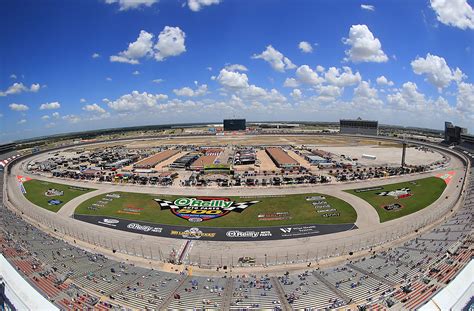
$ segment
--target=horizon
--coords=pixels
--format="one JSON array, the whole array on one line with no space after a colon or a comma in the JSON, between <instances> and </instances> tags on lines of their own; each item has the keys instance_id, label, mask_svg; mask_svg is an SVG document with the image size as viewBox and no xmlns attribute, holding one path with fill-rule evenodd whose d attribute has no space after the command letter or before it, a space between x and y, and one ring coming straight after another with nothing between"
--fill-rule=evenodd
<instances>
[{"instance_id":1,"label":"horizon","mask_svg":"<svg viewBox=\"0 0 474 311\"><path fill-rule=\"evenodd\" d=\"M401 6L399 1L282 1L190 0L184 1L132 0L42 1L2 1L0 39L4 44L0 54L2 69L0 73L0 143L96 130L184 123L212 123L216 120L237 117L268 122L332 122L360 117L388 125L443 130L445 120L474 132L474 14L471 1L460 0L447 4L439 0L406 2Z\"/></svg>"}]
</instances>

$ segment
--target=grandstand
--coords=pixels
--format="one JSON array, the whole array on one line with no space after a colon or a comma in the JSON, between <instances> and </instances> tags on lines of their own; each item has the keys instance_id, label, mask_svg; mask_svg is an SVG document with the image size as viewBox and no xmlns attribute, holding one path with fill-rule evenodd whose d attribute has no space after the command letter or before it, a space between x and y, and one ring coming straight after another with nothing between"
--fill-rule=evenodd
<instances>
[{"instance_id":1,"label":"grandstand","mask_svg":"<svg viewBox=\"0 0 474 311\"><path fill-rule=\"evenodd\" d=\"M340 119L340 134L354 134L371 135L375 136L378 135L379 128L378 125L378 121L363 120L360 118L354 120L344 119Z\"/></svg>"}]
</instances>

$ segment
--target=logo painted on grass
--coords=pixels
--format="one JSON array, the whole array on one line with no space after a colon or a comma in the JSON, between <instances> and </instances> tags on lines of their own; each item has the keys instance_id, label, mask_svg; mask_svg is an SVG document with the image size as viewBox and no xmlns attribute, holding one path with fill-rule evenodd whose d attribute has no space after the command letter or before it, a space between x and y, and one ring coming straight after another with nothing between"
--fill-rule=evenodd
<instances>
[{"instance_id":1,"label":"logo painted on grass","mask_svg":"<svg viewBox=\"0 0 474 311\"><path fill-rule=\"evenodd\" d=\"M376 193L377 195L382 196L391 196L396 198L397 199L404 198L412 196L410 188L400 188L402 189L398 189L391 191L387 191Z\"/></svg>"},{"instance_id":2,"label":"logo painted on grass","mask_svg":"<svg viewBox=\"0 0 474 311\"><path fill-rule=\"evenodd\" d=\"M450 171L446 173L441 173L436 175L436 177L440 178L444 180L446 184L449 184L453 178L456 173L455 171Z\"/></svg>"},{"instance_id":3,"label":"logo painted on grass","mask_svg":"<svg viewBox=\"0 0 474 311\"><path fill-rule=\"evenodd\" d=\"M59 205L63 203L61 200L53 199L52 199L48 201L48 204L51 205Z\"/></svg>"},{"instance_id":4,"label":"logo painted on grass","mask_svg":"<svg viewBox=\"0 0 474 311\"><path fill-rule=\"evenodd\" d=\"M191 222L199 222L218 218L226 215L233 211L240 213L250 206L259 202L260 201L235 202L228 198L208 197L198 197L194 198L182 197L172 201L160 199L154 199L160 206L162 210L170 209L173 214L179 217L187 220Z\"/></svg>"},{"instance_id":5,"label":"logo painted on grass","mask_svg":"<svg viewBox=\"0 0 474 311\"><path fill-rule=\"evenodd\" d=\"M403 205L402 205L398 203L391 203L393 204L384 205L383 208L388 211L395 211L399 210L403 208Z\"/></svg>"}]
</instances>

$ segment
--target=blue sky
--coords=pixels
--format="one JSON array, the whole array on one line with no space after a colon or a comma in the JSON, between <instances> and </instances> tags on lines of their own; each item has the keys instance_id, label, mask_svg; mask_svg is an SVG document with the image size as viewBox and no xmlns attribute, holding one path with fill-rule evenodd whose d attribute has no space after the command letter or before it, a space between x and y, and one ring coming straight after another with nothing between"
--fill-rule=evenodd
<instances>
[{"instance_id":1,"label":"blue sky","mask_svg":"<svg viewBox=\"0 0 474 311\"><path fill-rule=\"evenodd\" d=\"M474 132L474 15L471 2L464 0L399 1L207 0L128 0L34 1L17 0L0 2L0 142L57 133L113 127L166 123L218 121L225 117L244 117L250 120L336 121L340 118L362 118L377 119L382 123L435 128L442 128L444 120L450 120Z\"/></svg>"}]
</instances>

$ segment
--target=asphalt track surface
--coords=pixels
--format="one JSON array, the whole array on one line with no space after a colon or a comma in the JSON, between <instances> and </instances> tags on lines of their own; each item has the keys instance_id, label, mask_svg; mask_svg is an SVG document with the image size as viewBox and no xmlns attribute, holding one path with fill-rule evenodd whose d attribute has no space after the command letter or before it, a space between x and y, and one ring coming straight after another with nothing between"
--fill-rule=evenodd
<instances>
[{"instance_id":1,"label":"asphalt track surface","mask_svg":"<svg viewBox=\"0 0 474 311\"><path fill-rule=\"evenodd\" d=\"M187 248L186 259L187 263L203 266L234 265L239 257L250 256L256 258L257 264L287 264L307 261L334 256L347 256L348 251L355 251L398 239L420 228L436 221L454 207L460 194L465 168L461 160L452 155L448 167L438 171L359 182L332 184L260 188L235 187L231 188L167 188L103 184L52 178L25 173L21 167L34 158L28 158L15 163L7 182L7 191L10 207L21 211L34 222L39 223L82 241L97 249L94 245L99 245L103 249L117 249L119 253L146 258L152 260L166 260L169 254L179 252L185 242L182 238L172 239L158 236L118 230L81 221L72 218L75 209L82 201L100 194L115 191L126 191L142 193L211 196L279 195L301 193L319 193L335 196L351 204L357 213L356 229L322 235L308 236L279 240L219 241L193 239L192 246ZM454 170L456 173L441 197L430 206L408 216L386 222L380 223L378 215L373 207L364 200L343 191L349 189L377 186L414 180L439 174ZM24 197L18 186L16 174L42 180L57 182L74 186L87 186L98 190L80 196L65 204L57 214L35 206Z\"/></svg>"}]
</instances>

